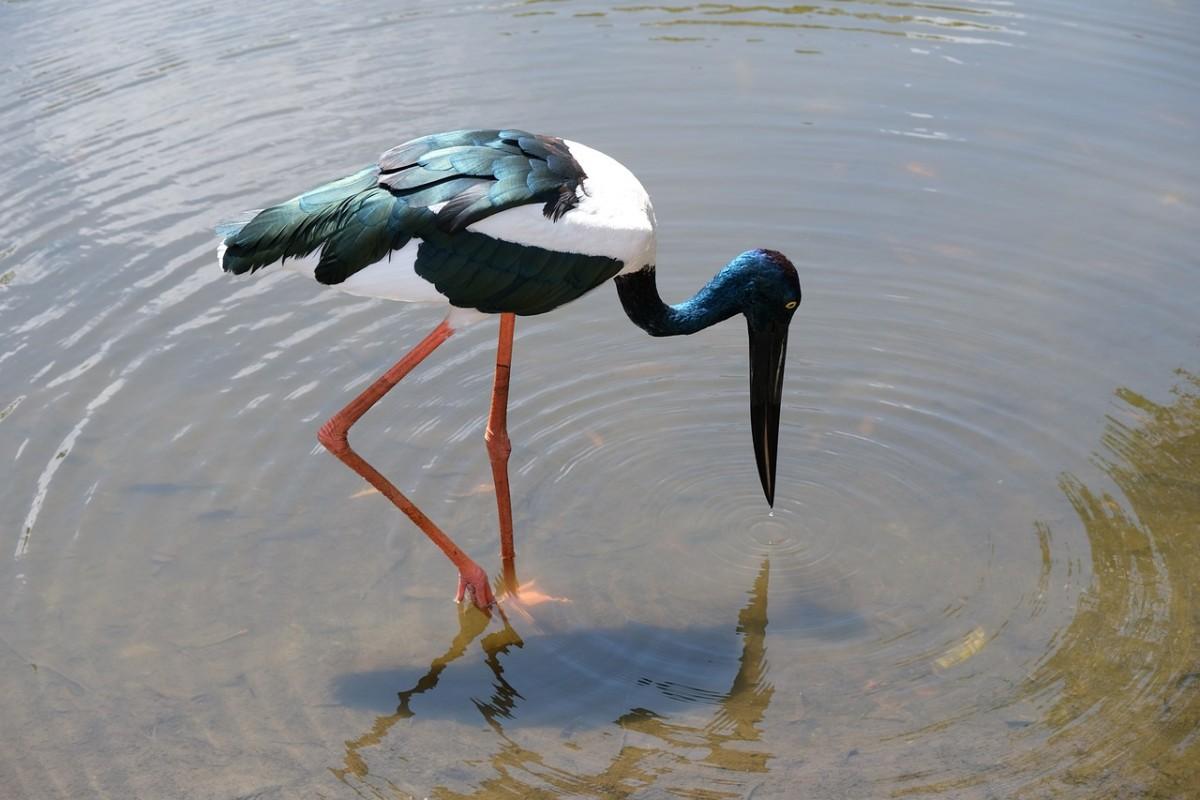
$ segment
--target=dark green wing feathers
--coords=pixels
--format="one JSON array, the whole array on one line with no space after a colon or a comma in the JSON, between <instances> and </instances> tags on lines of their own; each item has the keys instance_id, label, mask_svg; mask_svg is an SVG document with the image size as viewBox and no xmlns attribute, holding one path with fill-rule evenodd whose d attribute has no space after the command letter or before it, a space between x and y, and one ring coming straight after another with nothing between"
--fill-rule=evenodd
<instances>
[{"instance_id":1,"label":"dark green wing feathers","mask_svg":"<svg viewBox=\"0 0 1200 800\"><path fill-rule=\"evenodd\" d=\"M225 271L240 274L253 271L282 259L307 256L320 247L341 228L349 206L358 195L373 191L378 183L378 167L372 166L257 213L245 224L233 222L218 227L217 231L222 237L225 248L221 264Z\"/></svg>"},{"instance_id":2,"label":"dark green wing feathers","mask_svg":"<svg viewBox=\"0 0 1200 800\"><path fill-rule=\"evenodd\" d=\"M222 268L233 273L251 272L282 259L305 256L321 250L314 277L323 284L337 284L418 238L421 242L415 268L456 306L529 314L547 311L580 295L612 276L622 267L616 259L556 252L501 240L466 230L468 226L501 211L540 202L544 216L554 222L576 205L585 173L561 140L510 130L467 130L421 137L385 152L377 164L260 212L244 225L233 223L217 228L224 241Z\"/></svg>"},{"instance_id":3,"label":"dark green wing feathers","mask_svg":"<svg viewBox=\"0 0 1200 800\"><path fill-rule=\"evenodd\" d=\"M554 221L575 206L578 188L586 175L561 140L512 130L475 130L432 135L406 143L386 152L380 160L380 184L401 194L453 183L452 193L433 203L447 202L437 215L438 228L445 232L454 233L494 213L530 203L544 202L543 214Z\"/></svg>"}]
</instances>

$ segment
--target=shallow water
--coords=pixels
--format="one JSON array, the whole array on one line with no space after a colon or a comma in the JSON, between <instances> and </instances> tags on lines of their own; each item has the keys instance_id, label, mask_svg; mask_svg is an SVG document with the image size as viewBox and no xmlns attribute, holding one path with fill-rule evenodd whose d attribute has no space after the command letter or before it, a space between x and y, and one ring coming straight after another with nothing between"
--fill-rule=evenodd
<instances>
[{"instance_id":1,"label":"shallow water","mask_svg":"<svg viewBox=\"0 0 1200 800\"><path fill-rule=\"evenodd\" d=\"M1186 3L824 1L813 5L401 4L0 4L0 464L0 731L0 784L15 797L948 797L1191 797L1200 791L1200 330L1195 313L1200 15ZM439 320L438 310L350 298L274 270L236 281L214 267L214 223L351 170L408 136L469 125L516 125L592 144L631 166L652 194L660 224L659 275L665 297L682 299L743 248L771 245L798 265L806 297L791 331L774 514L762 501L748 435L745 330L732 323L686 339L651 340L627 322L609 286L551 315L518 321L510 427L519 575L559 601L508 610L507 621L455 610L453 569L407 522L314 444L314 429ZM489 323L459 334L354 430L360 448L491 571L499 566L489 468L482 441L495 330Z\"/></svg>"}]
</instances>

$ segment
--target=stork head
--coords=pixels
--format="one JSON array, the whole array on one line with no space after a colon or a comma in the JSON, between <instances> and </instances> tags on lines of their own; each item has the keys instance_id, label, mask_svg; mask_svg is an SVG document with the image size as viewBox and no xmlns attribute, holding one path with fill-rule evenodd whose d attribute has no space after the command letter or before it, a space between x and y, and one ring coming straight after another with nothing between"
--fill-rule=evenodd
<instances>
[{"instance_id":1,"label":"stork head","mask_svg":"<svg viewBox=\"0 0 1200 800\"><path fill-rule=\"evenodd\" d=\"M754 449L761 482L768 503L773 506L779 419L788 327L801 299L801 289L796 269L784 255L775 250L757 249L742 253L731 261L702 289L686 301L670 306L664 304L656 288L654 266L648 265L639 270L617 275L614 280L624 308L631 320L653 336L671 336L692 334L740 314L746 317L749 334L751 417Z\"/></svg>"},{"instance_id":2,"label":"stork head","mask_svg":"<svg viewBox=\"0 0 1200 800\"><path fill-rule=\"evenodd\" d=\"M742 294L741 309L747 321L749 337L751 420L754 450L760 479L768 503L773 507L779 420L788 331L788 327L801 300L801 289L796 269L784 255L774 250L756 249L741 254L730 263L729 268L739 273Z\"/></svg>"}]
</instances>

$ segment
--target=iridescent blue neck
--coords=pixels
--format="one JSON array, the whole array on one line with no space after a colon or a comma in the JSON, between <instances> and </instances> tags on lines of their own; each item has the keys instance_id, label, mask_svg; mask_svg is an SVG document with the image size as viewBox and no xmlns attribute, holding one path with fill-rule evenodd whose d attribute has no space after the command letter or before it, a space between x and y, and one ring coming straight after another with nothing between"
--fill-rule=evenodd
<instances>
[{"instance_id":1,"label":"iridescent blue neck","mask_svg":"<svg viewBox=\"0 0 1200 800\"><path fill-rule=\"evenodd\" d=\"M650 266L638 271L618 276L614 279L622 305L631 320L652 336L668 336L692 334L725 320L742 310L741 286L743 282L732 264L720 272L706 285L692 297L678 304L668 306L661 298L657 289L654 266Z\"/></svg>"}]
</instances>

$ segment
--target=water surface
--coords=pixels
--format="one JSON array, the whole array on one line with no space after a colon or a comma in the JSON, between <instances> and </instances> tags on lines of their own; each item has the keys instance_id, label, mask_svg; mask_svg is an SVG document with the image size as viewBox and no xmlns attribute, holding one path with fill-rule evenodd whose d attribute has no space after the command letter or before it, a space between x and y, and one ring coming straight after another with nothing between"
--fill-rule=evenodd
<instances>
[{"instance_id":1,"label":"water surface","mask_svg":"<svg viewBox=\"0 0 1200 800\"><path fill-rule=\"evenodd\" d=\"M1185 3L828 1L810 5L612 5L590 2L352 4L0 3L0 464L0 731L0 783L20 797L948 797L1187 797L1199 792L1200 735L1200 331L1195 314L1200 15ZM659 275L664 296L682 299L740 250L762 245L788 252L800 269L806 297L792 328L774 514L763 504L748 438L745 329L731 323L686 339L652 340L626 321L610 286L550 315L518 321L510 427L519 576L558 598L490 619L455 609L453 569L397 512L315 444L315 428L438 322L437 310L350 298L275 270L237 281L215 269L213 224L350 171L414 134L474 125L518 126L587 142L630 165L652 194L660 224ZM488 323L457 336L354 429L359 448L490 571L499 566L490 471L482 440L495 331Z\"/></svg>"}]
</instances>

